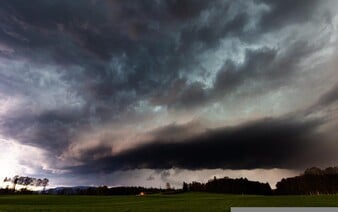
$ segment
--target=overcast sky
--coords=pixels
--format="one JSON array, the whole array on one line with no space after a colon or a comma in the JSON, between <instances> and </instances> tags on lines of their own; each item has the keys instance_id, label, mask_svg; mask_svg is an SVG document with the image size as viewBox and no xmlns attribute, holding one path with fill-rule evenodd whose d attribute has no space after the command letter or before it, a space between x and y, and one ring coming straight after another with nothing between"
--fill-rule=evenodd
<instances>
[{"instance_id":1,"label":"overcast sky","mask_svg":"<svg viewBox=\"0 0 338 212\"><path fill-rule=\"evenodd\" d=\"M50 178L50 186L71 185L136 185L164 187L166 181L179 188L183 181L206 181L214 176L246 177L268 183L272 186L281 178L298 174L306 168L314 166L324 167L337 165L338 161L338 48L338 1L284 0L267 1L263 0L244 1L152 0L133 1L123 0L87 0L79 1L57 0L1 0L0 8L0 177L11 176L16 174Z\"/></svg>"}]
</instances>

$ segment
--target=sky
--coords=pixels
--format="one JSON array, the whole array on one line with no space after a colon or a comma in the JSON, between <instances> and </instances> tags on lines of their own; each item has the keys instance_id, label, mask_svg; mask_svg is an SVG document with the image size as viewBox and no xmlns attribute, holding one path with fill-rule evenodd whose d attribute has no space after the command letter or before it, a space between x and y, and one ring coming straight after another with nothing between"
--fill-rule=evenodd
<instances>
[{"instance_id":1,"label":"sky","mask_svg":"<svg viewBox=\"0 0 338 212\"><path fill-rule=\"evenodd\" d=\"M336 166L338 162L338 31L338 1L282 0L205 1L201 0L85 0L79 1L57 0L2 0L0 8L0 178L17 175L50 178L50 186L101 185L115 186L124 185L138 185L150 187L164 187L167 182L178 188L184 182L199 181L204 182L214 177L241 177L270 183L272 188L280 178L297 175L307 168L315 166L320 167Z\"/></svg>"}]
</instances>

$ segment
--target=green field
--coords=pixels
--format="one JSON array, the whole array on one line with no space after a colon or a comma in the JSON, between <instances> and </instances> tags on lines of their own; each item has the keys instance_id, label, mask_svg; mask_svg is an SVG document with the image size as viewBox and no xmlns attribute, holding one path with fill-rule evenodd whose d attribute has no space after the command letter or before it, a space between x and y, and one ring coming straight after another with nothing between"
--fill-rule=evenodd
<instances>
[{"instance_id":1,"label":"green field","mask_svg":"<svg viewBox=\"0 0 338 212\"><path fill-rule=\"evenodd\" d=\"M4 195L0 196L0 211L230 211L230 207L241 206L241 207L260 206L275 207L279 206L292 207L300 206L325 207L338 207L338 195L301 196L265 196L243 195L230 195L220 194L198 193L184 193L186 194L164 195L159 194L155 195L147 195L142 197L134 196L80 196L34 195Z\"/></svg>"}]
</instances>

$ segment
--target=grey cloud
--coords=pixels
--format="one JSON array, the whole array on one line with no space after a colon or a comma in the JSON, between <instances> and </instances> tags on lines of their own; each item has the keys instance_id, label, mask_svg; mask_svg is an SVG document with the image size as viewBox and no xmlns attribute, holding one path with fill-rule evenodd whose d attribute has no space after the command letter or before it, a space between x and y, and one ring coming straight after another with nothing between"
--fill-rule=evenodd
<instances>
[{"instance_id":1,"label":"grey cloud","mask_svg":"<svg viewBox=\"0 0 338 212\"><path fill-rule=\"evenodd\" d=\"M151 175L145 180L149 181L153 181L155 179L153 175Z\"/></svg>"},{"instance_id":2,"label":"grey cloud","mask_svg":"<svg viewBox=\"0 0 338 212\"><path fill-rule=\"evenodd\" d=\"M173 106L179 108L189 108L200 107L207 102L207 101L209 97L208 91L205 89L203 84L198 82L196 82L189 85L186 85L181 91L181 92L177 98L173 103Z\"/></svg>"},{"instance_id":3,"label":"grey cloud","mask_svg":"<svg viewBox=\"0 0 338 212\"><path fill-rule=\"evenodd\" d=\"M328 107L337 102L338 98L338 84L334 84L330 89L320 96L316 102L305 110L305 114L311 115L311 114L325 110ZM334 111L333 110L333 114L327 112L323 113L328 117L334 115Z\"/></svg>"},{"instance_id":4,"label":"grey cloud","mask_svg":"<svg viewBox=\"0 0 338 212\"><path fill-rule=\"evenodd\" d=\"M243 64L237 65L231 61L227 61L218 73L215 84L215 90L217 91L221 90L223 93L227 93L244 84L244 82L249 80L254 81L264 80L263 84L267 84L267 89L272 89L281 85L287 85L292 77L299 69L299 63L321 48L317 46L304 41L296 41L291 43L289 48L285 49L264 47L256 50L247 50L245 56L245 60Z\"/></svg>"},{"instance_id":5,"label":"grey cloud","mask_svg":"<svg viewBox=\"0 0 338 212\"><path fill-rule=\"evenodd\" d=\"M321 48L304 41L296 41L288 45L292 46L285 49L264 47L254 50L246 49L244 62L239 64L231 60L226 60L223 65L217 73L215 82L212 88L207 88L201 83L197 82L190 84L184 81L175 82L161 97L155 97L153 100L155 104L166 104L172 107L177 108L189 109L202 106L208 103L218 101L223 98L232 93L243 86L252 82L259 81L261 87L257 86L250 90L252 94L258 93L261 89L270 90L275 89L292 82L292 78L299 70L299 63Z\"/></svg>"},{"instance_id":6,"label":"grey cloud","mask_svg":"<svg viewBox=\"0 0 338 212\"><path fill-rule=\"evenodd\" d=\"M273 49L264 48L254 51L247 51L245 57L245 61L241 66L237 66L230 61L226 62L224 66L217 76L215 84L215 89L224 91L228 92L242 84L244 80L258 77L262 75L273 76L268 72L272 70L272 65L276 57L277 50Z\"/></svg>"},{"instance_id":7,"label":"grey cloud","mask_svg":"<svg viewBox=\"0 0 338 212\"><path fill-rule=\"evenodd\" d=\"M338 99L338 84L335 85L327 92L322 96L319 98L321 99L319 99L317 104L320 105L328 105L337 101Z\"/></svg>"},{"instance_id":8,"label":"grey cloud","mask_svg":"<svg viewBox=\"0 0 338 212\"><path fill-rule=\"evenodd\" d=\"M203 125L198 121L191 121L191 122L181 125L174 123L161 127L155 129L149 132L150 135L156 139L165 140L167 141L181 139L193 136L193 135L198 133L203 129Z\"/></svg>"},{"instance_id":9,"label":"grey cloud","mask_svg":"<svg viewBox=\"0 0 338 212\"><path fill-rule=\"evenodd\" d=\"M241 13L237 15L229 21L224 21L224 14L227 13L228 7L225 7L223 11L218 11L217 15L210 15L213 17L209 19L209 24L198 28L194 26L186 28L182 31L181 40L182 45L179 49L180 52L186 53L190 53L191 49L197 44L202 44L206 49L215 47L220 44L220 40L225 37L229 36L230 37L239 35L243 31L245 26L248 22L248 17L246 13Z\"/></svg>"},{"instance_id":10,"label":"grey cloud","mask_svg":"<svg viewBox=\"0 0 338 212\"><path fill-rule=\"evenodd\" d=\"M12 31L27 38L29 42L20 42L4 34L0 37L18 49L21 54L39 63L53 63L66 65L63 79L72 85L73 89L89 103L102 105L106 113L116 113L141 99L153 99L153 94L159 92L161 95L173 86L179 77L179 71L195 69L196 57L196 51L202 52L217 46L222 38L236 37L242 38L247 32L243 31L250 18L247 11L239 11L233 10L235 3L217 1L213 2L199 1L162 1L155 3L148 1L140 3L131 1L86 1L82 3L64 1L50 2L37 2L5 1L2 10L8 17L4 15L4 28L10 27ZM238 74L228 71L224 74L224 69L219 72L215 90L205 90L203 84L197 83L183 85L171 102L167 100L158 102L180 108L201 106L215 97L214 92L226 84L226 87L236 87L244 82L243 78L248 78L256 73L265 71L249 66L259 62L261 67L267 65L271 61L254 61L263 59L263 49L259 57L259 51L251 54L248 50L246 64L242 68L234 67L243 71ZM122 61L123 73L119 75L117 65L106 65L114 58ZM281 10L285 7L293 7L290 3L286 6L274 2L272 7L276 10ZM208 12L206 23L200 22L202 12ZM83 67L83 72L74 71L72 65L77 65ZM286 63L294 64L292 60L297 57L288 57ZM273 65L286 66L282 62ZM115 105L110 111L108 105ZM298 55L302 57L307 55Z\"/></svg>"},{"instance_id":11,"label":"grey cloud","mask_svg":"<svg viewBox=\"0 0 338 212\"><path fill-rule=\"evenodd\" d=\"M72 137L80 129L88 128L88 122L83 113L76 111L67 111L63 110L61 111L47 111L41 114L35 114L29 111L27 111L25 115L21 115L18 117L6 117L5 121L0 122L1 129L0 133L4 136L13 138L24 144L29 145L36 146L40 148L45 149L55 154L60 154L69 144Z\"/></svg>"},{"instance_id":12,"label":"grey cloud","mask_svg":"<svg viewBox=\"0 0 338 212\"><path fill-rule=\"evenodd\" d=\"M165 179L171 175L169 171L167 170L163 171L162 171L160 175L162 179Z\"/></svg>"},{"instance_id":13,"label":"grey cloud","mask_svg":"<svg viewBox=\"0 0 338 212\"><path fill-rule=\"evenodd\" d=\"M300 0L296 1L288 0L276 0L270 1L262 0L261 2L269 6L270 11L266 12L261 18L260 26L263 31L268 30L279 29L292 24L298 24L311 21L316 13L317 6L320 4L318 1L312 0Z\"/></svg>"}]
</instances>

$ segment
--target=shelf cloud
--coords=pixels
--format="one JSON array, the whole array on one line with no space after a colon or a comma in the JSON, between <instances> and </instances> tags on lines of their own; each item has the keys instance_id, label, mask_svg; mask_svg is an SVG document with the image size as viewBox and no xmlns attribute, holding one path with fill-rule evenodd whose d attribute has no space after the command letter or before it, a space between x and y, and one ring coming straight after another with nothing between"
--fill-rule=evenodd
<instances>
[{"instance_id":1,"label":"shelf cloud","mask_svg":"<svg viewBox=\"0 0 338 212\"><path fill-rule=\"evenodd\" d=\"M80 1L39 1L3 0L0 7L0 140L0 146L21 145L44 154L44 165L31 172L52 178L61 185L67 175L82 180L87 172L92 174L95 183L95 176L148 169L147 177L138 183L150 183L155 177L150 170L168 170L176 168L187 171L222 169L232 170L281 169L299 170L312 165L325 166L337 163L338 159L334 154L338 149L334 127L337 123L337 56L338 4L332 1L228 1L171 0L155 1L90 0ZM30 166L20 160L17 167Z\"/></svg>"}]
</instances>

